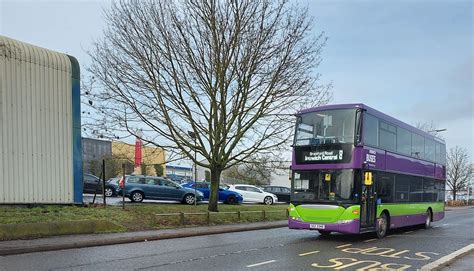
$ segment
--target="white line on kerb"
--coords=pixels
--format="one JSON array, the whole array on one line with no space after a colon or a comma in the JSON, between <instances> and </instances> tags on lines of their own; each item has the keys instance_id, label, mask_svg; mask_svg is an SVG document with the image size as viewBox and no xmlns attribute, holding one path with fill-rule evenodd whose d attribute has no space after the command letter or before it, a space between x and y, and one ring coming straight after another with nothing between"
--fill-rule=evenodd
<instances>
[{"instance_id":1,"label":"white line on kerb","mask_svg":"<svg viewBox=\"0 0 474 271\"><path fill-rule=\"evenodd\" d=\"M276 262L276 260L272 260L264 262L263 262L250 265L245 266L248 268L262 265L270 263Z\"/></svg>"},{"instance_id":2,"label":"white line on kerb","mask_svg":"<svg viewBox=\"0 0 474 271\"><path fill-rule=\"evenodd\" d=\"M308 252L299 254L299 256L304 256L317 253L320 251L310 251L312 252Z\"/></svg>"},{"instance_id":3,"label":"white line on kerb","mask_svg":"<svg viewBox=\"0 0 474 271\"><path fill-rule=\"evenodd\" d=\"M470 244L456 251L437 260L422 267L421 268L422 271L434 270L438 270L452 262L458 258L459 258L467 254L472 251L474 251L474 244Z\"/></svg>"}]
</instances>

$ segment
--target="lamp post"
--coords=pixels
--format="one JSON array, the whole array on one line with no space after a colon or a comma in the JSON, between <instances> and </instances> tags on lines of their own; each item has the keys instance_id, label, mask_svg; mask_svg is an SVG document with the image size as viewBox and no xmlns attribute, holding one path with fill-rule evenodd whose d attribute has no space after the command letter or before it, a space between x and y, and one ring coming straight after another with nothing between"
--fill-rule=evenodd
<instances>
[{"instance_id":1,"label":"lamp post","mask_svg":"<svg viewBox=\"0 0 474 271\"><path fill-rule=\"evenodd\" d=\"M427 131L427 133L433 132L440 133L438 132L443 132L447 130L448 129L444 128L442 129L438 129Z\"/></svg>"},{"instance_id":2,"label":"lamp post","mask_svg":"<svg viewBox=\"0 0 474 271\"><path fill-rule=\"evenodd\" d=\"M191 131L188 131L188 135L193 139L194 139L194 159L193 163L194 171L194 194L195 198L194 205L197 206L197 195L196 191L197 181L197 169L196 165L197 149L196 151L197 143L197 138L195 133Z\"/></svg>"}]
</instances>

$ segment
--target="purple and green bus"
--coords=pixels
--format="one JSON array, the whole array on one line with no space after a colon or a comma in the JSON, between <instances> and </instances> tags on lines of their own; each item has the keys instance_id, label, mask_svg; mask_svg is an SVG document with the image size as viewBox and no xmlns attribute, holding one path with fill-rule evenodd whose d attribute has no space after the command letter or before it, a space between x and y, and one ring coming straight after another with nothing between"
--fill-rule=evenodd
<instances>
[{"instance_id":1,"label":"purple and green bus","mask_svg":"<svg viewBox=\"0 0 474 271\"><path fill-rule=\"evenodd\" d=\"M383 238L389 229L421 224L428 229L432 221L441 220L444 216L445 181L446 175L446 151L444 141L363 104L343 104L323 106L304 110L297 113L297 120L293 147L291 193L291 202L289 208L289 229L318 230L323 236L333 232L354 233L376 232L379 238Z\"/></svg>"}]
</instances>

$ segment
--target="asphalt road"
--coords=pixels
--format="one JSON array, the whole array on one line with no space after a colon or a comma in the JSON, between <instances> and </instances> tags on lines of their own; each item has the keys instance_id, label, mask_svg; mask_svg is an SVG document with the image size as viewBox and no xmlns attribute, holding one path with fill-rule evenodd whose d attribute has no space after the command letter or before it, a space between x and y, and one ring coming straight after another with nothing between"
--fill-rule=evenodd
<instances>
[{"instance_id":1,"label":"asphalt road","mask_svg":"<svg viewBox=\"0 0 474 271\"><path fill-rule=\"evenodd\" d=\"M311 270L354 270L360 268L390 268L402 270L414 270L473 242L474 208L448 211L444 220L433 224L432 229L408 228L392 232L386 239L378 240L372 234L358 235L346 235L334 234L326 238L313 231L301 231L284 228L176 239L120 245L37 253L0 257L0 270L115 270L120 269L133 270Z\"/></svg>"}]
</instances>

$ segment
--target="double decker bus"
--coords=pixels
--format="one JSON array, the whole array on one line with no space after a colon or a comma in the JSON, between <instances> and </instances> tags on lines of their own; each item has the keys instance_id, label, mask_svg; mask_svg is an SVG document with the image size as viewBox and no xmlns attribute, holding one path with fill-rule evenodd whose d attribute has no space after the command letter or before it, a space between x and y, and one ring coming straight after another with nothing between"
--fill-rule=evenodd
<instances>
[{"instance_id":1,"label":"double decker bus","mask_svg":"<svg viewBox=\"0 0 474 271\"><path fill-rule=\"evenodd\" d=\"M444 141L363 104L343 104L324 106L302 110L297 115L292 162L291 200L289 208L289 229L317 230L324 236L332 232L355 233L376 232L379 238L383 238L389 229L420 224L428 229L432 221L441 220L444 216L445 183L446 173L446 151Z\"/></svg>"}]
</instances>

